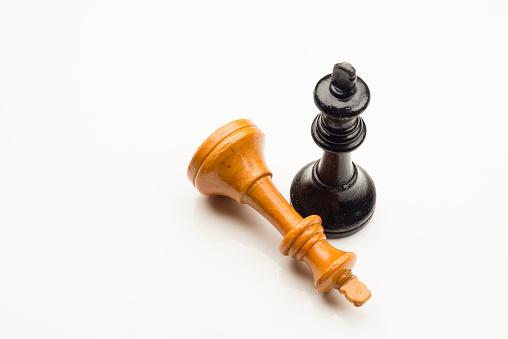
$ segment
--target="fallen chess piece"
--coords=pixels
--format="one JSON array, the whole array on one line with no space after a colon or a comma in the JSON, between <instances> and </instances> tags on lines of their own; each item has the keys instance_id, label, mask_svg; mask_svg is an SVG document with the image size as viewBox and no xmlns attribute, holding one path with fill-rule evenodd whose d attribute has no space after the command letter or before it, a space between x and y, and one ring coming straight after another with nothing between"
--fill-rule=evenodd
<instances>
[{"instance_id":1,"label":"fallen chess piece","mask_svg":"<svg viewBox=\"0 0 508 339\"><path fill-rule=\"evenodd\" d=\"M356 306L361 306L372 296L367 287L352 274L351 270L356 261L356 255L351 252L343 252L327 243L319 215L313 215L303 218L290 206L274 185L271 179L272 174L266 166L263 155L264 133L249 120L242 119L231 122L219 129L206 139L193 156L188 168L188 177L200 193L207 195L220 195L229 197L240 203L248 204L266 218L284 236L279 249L282 254L305 262L312 272L314 280L314 289L319 292L326 292L335 288Z\"/></svg>"}]
</instances>

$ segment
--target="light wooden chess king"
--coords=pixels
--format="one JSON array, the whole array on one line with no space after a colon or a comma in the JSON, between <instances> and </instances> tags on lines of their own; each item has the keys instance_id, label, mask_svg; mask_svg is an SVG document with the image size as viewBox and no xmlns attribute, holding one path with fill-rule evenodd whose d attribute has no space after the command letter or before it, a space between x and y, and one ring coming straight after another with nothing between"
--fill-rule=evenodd
<instances>
[{"instance_id":1,"label":"light wooden chess king","mask_svg":"<svg viewBox=\"0 0 508 339\"><path fill-rule=\"evenodd\" d=\"M273 224L283 237L279 250L282 254L305 262L311 270L314 278L314 288L319 292L325 292L335 288L345 295L347 299L356 306L361 306L370 298L371 292L352 274L351 269L355 263L356 257L355 253L339 251L328 243L321 224L321 218L314 214L304 219L293 209L276 188L271 179L272 174L266 166L263 155L264 133L249 120L242 119L231 122L219 129L206 139L193 156L188 168L188 178L201 193L207 195L223 195L234 199L239 203L247 203Z\"/></svg>"}]
</instances>

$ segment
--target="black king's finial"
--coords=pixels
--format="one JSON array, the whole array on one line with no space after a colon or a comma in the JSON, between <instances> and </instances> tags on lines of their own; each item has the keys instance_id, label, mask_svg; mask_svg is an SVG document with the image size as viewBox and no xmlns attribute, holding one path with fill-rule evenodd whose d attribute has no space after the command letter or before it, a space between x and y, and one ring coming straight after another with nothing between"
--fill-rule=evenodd
<instances>
[{"instance_id":1,"label":"black king's finial","mask_svg":"<svg viewBox=\"0 0 508 339\"><path fill-rule=\"evenodd\" d=\"M312 124L312 136L317 145L324 150L323 158L306 166L295 176L291 188L291 202L296 211L303 216L314 214L320 215L323 220L323 226L328 237L333 238L344 237L358 232L370 219L374 211L376 196L374 183L366 171L351 161L351 152L360 146L366 135L366 127L364 121L359 116L367 107L370 101L370 92L368 87L362 79L356 76L356 69L346 61L335 65L332 73L322 78L317 84L314 91L314 101L320 112Z\"/></svg>"},{"instance_id":2,"label":"black king's finial","mask_svg":"<svg viewBox=\"0 0 508 339\"><path fill-rule=\"evenodd\" d=\"M330 85L330 91L339 98L343 99L348 97L353 94L356 90L356 80L357 80L355 68L350 64L346 62L342 62L334 65L332 76L332 81Z\"/></svg>"}]
</instances>

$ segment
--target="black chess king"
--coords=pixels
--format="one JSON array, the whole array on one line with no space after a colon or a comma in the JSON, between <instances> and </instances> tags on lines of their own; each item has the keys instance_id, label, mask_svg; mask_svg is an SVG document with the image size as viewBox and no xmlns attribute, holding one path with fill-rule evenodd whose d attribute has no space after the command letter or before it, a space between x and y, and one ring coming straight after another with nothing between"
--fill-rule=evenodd
<instances>
[{"instance_id":1,"label":"black chess king","mask_svg":"<svg viewBox=\"0 0 508 339\"><path fill-rule=\"evenodd\" d=\"M361 145L366 136L366 127L363 120L359 115L368 107L370 100L370 92L368 86L361 78L356 76L356 70L348 62L335 64L332 74L327 75L318 82L314 91L314 101L320 112L312 123L311 134L316 144L324 151L321 159L308 164L299 171L292 182L290 193L291 203L295 210L304 217L314 214L321 216L327 238L339 238L351 235L362 229L368 222L373 215L376 199L376 192L373 180L365 170L351 161L351 153Z\"/></svg>"}]
</instances>

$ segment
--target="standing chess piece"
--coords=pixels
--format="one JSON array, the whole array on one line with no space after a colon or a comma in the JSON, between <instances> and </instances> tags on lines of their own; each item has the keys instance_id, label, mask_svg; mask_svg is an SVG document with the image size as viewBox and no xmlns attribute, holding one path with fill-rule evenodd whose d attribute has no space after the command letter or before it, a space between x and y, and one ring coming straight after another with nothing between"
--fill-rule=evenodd
<instances>
[{"instance_id":1,"label":"standing chess piece","mask_svg":"<svg viewBox=\"0 0 508 339\"><path fill-rule=\"evenodd\" d=\"M320 215L323 221L322 225L328 238L339 238L351 235L363 228L370 219L374 211L376 198L375 186L372 179L364 169L352 162L351 157L351 152L360 146L366 135L366 127L364 121L359 116L368 106L370 99L370 93L367 84L360 78L356 76L356 70L348 63L344 62L335 65L332 74L327 75L318 82L314 91L314 101L320 112L313 122L311 132L314 140L318 146L324 150L322 158L307 165L298 172L291 185L290 198L293 207L303 217L314 214Z\"/></svg>"}]
</instances>

